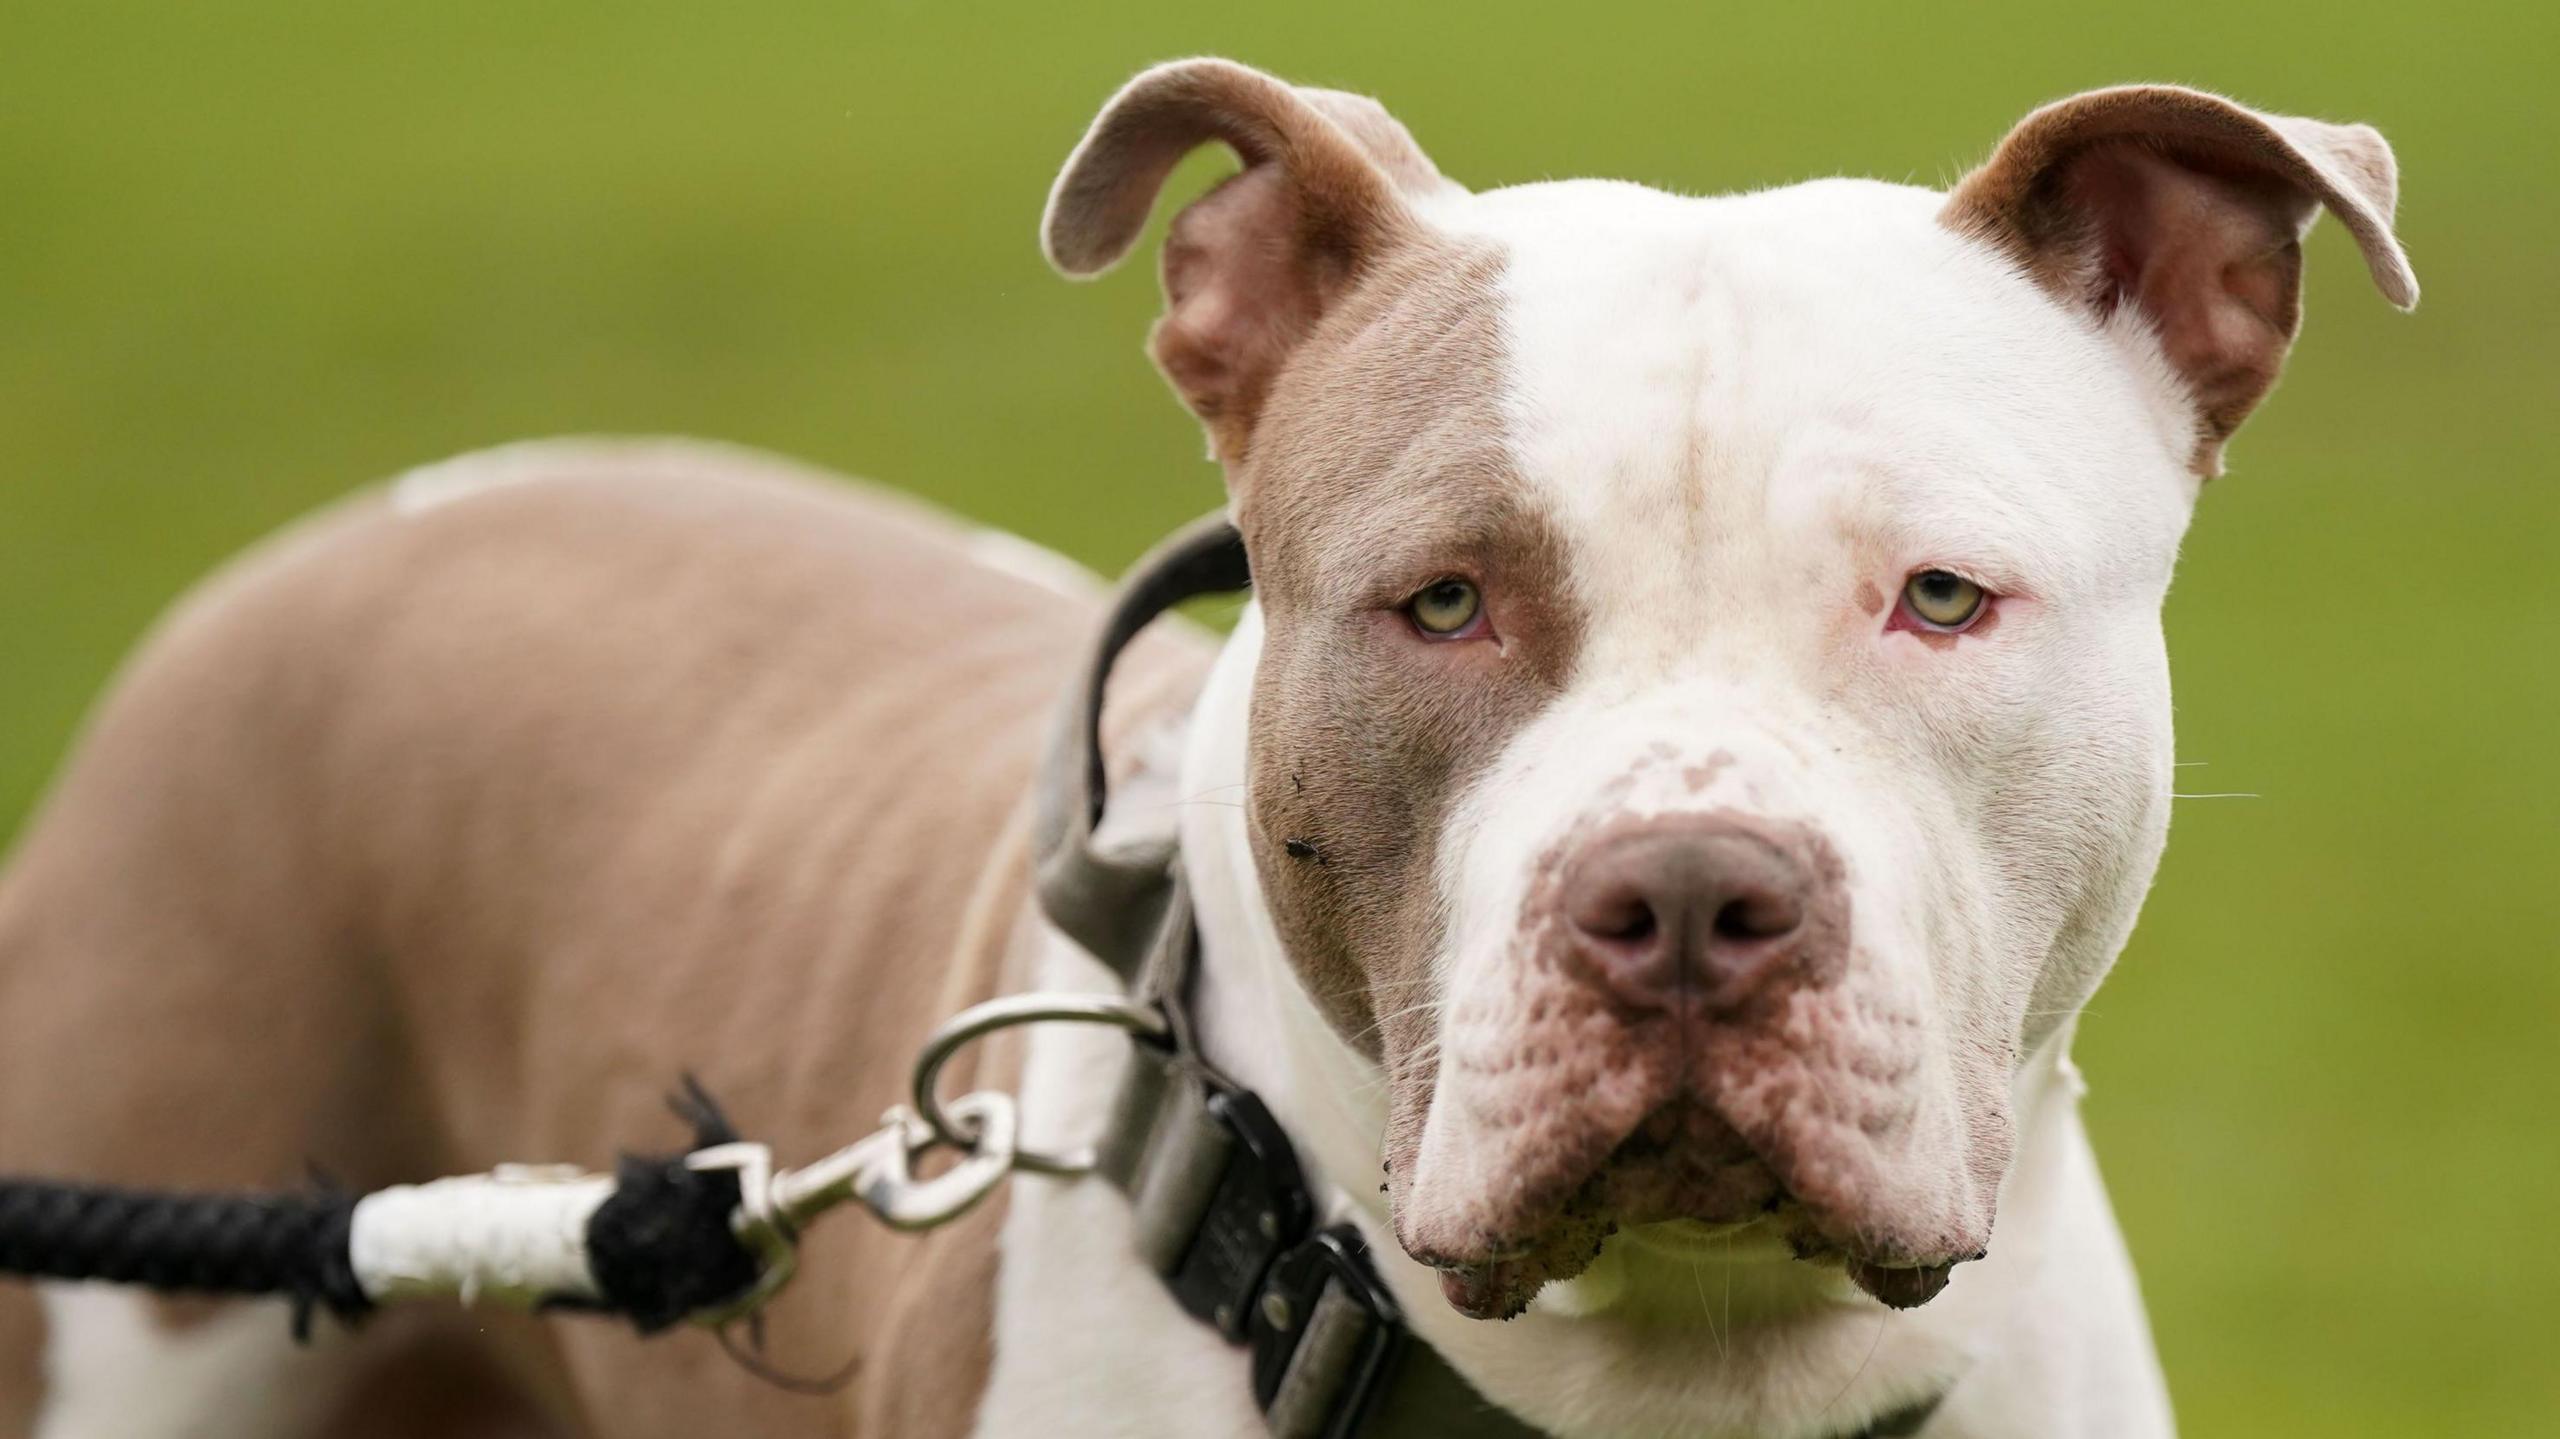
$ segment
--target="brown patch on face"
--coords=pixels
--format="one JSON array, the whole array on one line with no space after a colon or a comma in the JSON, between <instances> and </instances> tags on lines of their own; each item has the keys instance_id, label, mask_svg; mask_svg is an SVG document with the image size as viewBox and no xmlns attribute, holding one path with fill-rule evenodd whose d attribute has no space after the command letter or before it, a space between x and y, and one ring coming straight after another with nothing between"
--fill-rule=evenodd
<instances>
[{"instance_id":1,"label":"brown patch on face","mask_svg":"<svg viewBox=\"0 0 2560 1439\"><path fill-rule=\"evenodd\" d=\"M1428 973L1445 928L1435 867L1451 802L1565 683L1580 628L1567 587L1562 541L1506 462L1501 407L1496 255L1434 238L1388 256L1318 329L1277 383L1250 461L1230 472L1267 629L1252 705L1249 805L1255 855L1280 930L1313 998L1341 1034L1395 1075L1397 1129L1417 1126L1428 1098L1428 1071L1406 1072L1435 1030ZM1434 643L1413 633L1395 608L1415 589L1454 574L1478 584L1496 639Z\"/></svg>"},{"instance_id":2,"label":"brown patch on face","mask_svg":"<svg viewBox=\"0 0 2560 1439\"><path fill-rule=\"evenodd\" d=\"M1159 187L1184 152L1212 139L1234 148L1245 169L1176 218L1163 262L1167 309L1151 344L1160 367L1207 427L1249 549L1266 634L1251 704L1247 810L1253 855L1276 923L1309 996L1346 1041L1386 1066L1391 1086L1389 1168L1410 1156L1432 1097L1431 1041L1439 1026L1431 969L1446 926L1434 865L1454 801L1566 682L1580 638L1559 534L1511 468L1504 435L1497 251L1437 234L1407 200L1451 187L1392 116L1365 98L1297 88L1223 61L1183 61L1147 71L1111 101L1061 175L1043 229L1050 259L1071 275L1106 269L1133 244ZM1489 633L1435 643L1419 635L1399 611L1416 591L1455 577L1480 590Z\"/></svg>"}]
</instances>

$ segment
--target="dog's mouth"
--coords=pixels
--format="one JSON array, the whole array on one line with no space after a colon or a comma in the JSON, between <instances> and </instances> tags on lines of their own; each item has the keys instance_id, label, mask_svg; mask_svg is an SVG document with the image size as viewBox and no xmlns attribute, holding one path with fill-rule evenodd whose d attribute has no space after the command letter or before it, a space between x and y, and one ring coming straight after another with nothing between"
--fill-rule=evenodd
<instances>
[{"instance_id":1,"label":"dog's mouth","mask_svg":"<svg viewBox=\"0 0 2560 1439\"><path fill-rule=\"evenodd\" d=\"M1873 1299L1898 1310L1926 1303L1944 1289L1956 1259L1920 1262L1869 1252L1797 1197L1772 1165L1708 1108L1684 1097L1654 1111L1598 1163L1575 1174L1569 1163L1533 1180L1521 1191L1520 1221L1463 1246L1406 1245L1413 1257L1438 1269L1444 1297L1458 1312L1483 1320L1516 1318L1547 1285L1574 1278L1591 1266L1609 1239L1623 1230L1639 1231L1647 1249L1672 1251L1727 1245L1744 1233L1764 1233L1785 1245L1797 1261L1838 1270Z\"/></svg>"}]
</instances>

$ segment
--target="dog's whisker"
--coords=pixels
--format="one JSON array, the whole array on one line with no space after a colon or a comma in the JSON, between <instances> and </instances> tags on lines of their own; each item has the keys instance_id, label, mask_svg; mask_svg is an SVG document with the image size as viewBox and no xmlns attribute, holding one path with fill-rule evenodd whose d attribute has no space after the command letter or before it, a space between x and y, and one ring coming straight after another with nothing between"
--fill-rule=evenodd
<instances>
[{"instance_id":1,"label":"dog's whisker","mask_svg":"<svg viewBox=\"0 0 2560 1439\"><path fill-rule=\"evenodd\" d=\"M1724 1278L1722 1316L1725 1333L1729 1335L1733 1333L1733 1322L1731 1316L1733 1275L1732 1236L1728 1234L1720 1241L1724 1254L1723 1274ZM1720 1362L1723 1358L1723 1347L1720 1342L1719 1350Z\"/></svg>"},{"instance_id":2,"label":"dog's whisker","mask_svg":"<svg viewBox=\"0 0 2560 1439\"><path fill-rule=\"evenodd\" d=\"M1726 1361L1726 1348L1724 1338L1718 1327L1715 1308L1707 1296L1699 1267L1693 1262L1685 1266L1691 1275L1699 1303L1701 1314L1716 1349L1719 1367Z\"/></svg>"},{"instance_id":3,"label":"dog's whisker","mask_svg":"<svg viewBox=\"0 0 2560 1439\"><path fill-rule=\"evenodd\" d=\"M1356 1038L1365 1038L1377 1032L1390 1022L1413 1014L1425 1012L1439 1007L1438 999L1434 998L1398 1009L1378 1014L1372 1024L1363 1029Z\"/></svg>"},{"instance_id":4,"label":"dog's whisker","mask_svg":"<svg viewBox=\"0 0 2560 1439\"><path fill-rule=\"evenodd\" d=\"M1426 976L1407 980L1391 981L1376 985L1357 983L1326 991L1311 991L1316 997L1326 1000L1342 999L1363 995L1394 994L1415 988L1437 984L1435 977Z\"/></svg>"}]
</instances>

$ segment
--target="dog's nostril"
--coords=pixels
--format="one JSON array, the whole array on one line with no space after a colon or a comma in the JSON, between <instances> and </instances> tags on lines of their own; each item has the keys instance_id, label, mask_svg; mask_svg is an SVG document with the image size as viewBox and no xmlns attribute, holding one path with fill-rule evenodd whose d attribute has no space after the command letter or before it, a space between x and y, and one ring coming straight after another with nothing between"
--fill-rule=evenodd
<instances>
[{"instance_id":1,"label":"dog's nostril","mask_svg":"<svg viewBox=\"0 0 2560 1439\"><path fill-rule=\"evenodd\" d=\"M1616 924L1598 932L1601 937L1628 943L1640 943L1653 937L1658 929L1658 923L1650 906L1636 904Z\"/></svg>"},{"instance_id":2,"label":"dog's nostril","mask_svg":"<svg viewBox=\"0 0 2560 1439\"><path fill-rule=\"evenodd\" d=\"M1718 937L1730 940L1747 941L1775 938L1791 933L1803 923L1801 906L1784 896L1775 894L1756 894L1735 898L1721 906L1714 915L1712 928Z\"/></svg>"},{"instance_id":3,"label":"dog's nostril","mask_svg":"<svg viewBox=\"0 0 2560 1439\"><path fill-rule=\"evenodd\" d=\"M1604 914L1596 924L1590 924L1590 932L1603 940L1617 940L1622 945L1639 945L1652 937L1661 924L1654 916L1654 907L1639 899L1621 905L1611 914Z\"/></svg>"},{"instance_id":4,"label":"dog's nostril","mask_svg":"<svg viewBox=\"0 0 2560 1439\"><path fill-rule=\"evenodd\" d=\"M1575 927L1592 938L1628 945L1639 945L1651 939L1659 932L1659 921L1654 910L1645 897L1630 889L1587 898L1575 910L1571 917Z\"/></svg>"}]
</instances>

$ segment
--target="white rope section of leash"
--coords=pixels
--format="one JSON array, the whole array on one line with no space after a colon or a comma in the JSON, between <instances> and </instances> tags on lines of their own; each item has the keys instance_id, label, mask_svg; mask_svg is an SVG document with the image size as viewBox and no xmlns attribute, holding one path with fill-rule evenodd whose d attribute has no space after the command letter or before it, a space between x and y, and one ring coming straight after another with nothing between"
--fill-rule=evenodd
<instances>
[{"instance_id":1,"label":"white rope section of leash","mask_svg":"<svg viewBox=\"0 0 2560 1439\"><path fill-rule=\"evenodd\" d=\"M524 1309L561 1298L601 1303L605 1296L587 1256L587 1236L593 1217L618 1186L615 1178L566 1167L508 1165L487 1173L382 1189L355 1203L348 1238L349 1261L366 1297L375 1304L451 1296L468 1305L486 1301Z\"/></svg>"}]
</instances>

